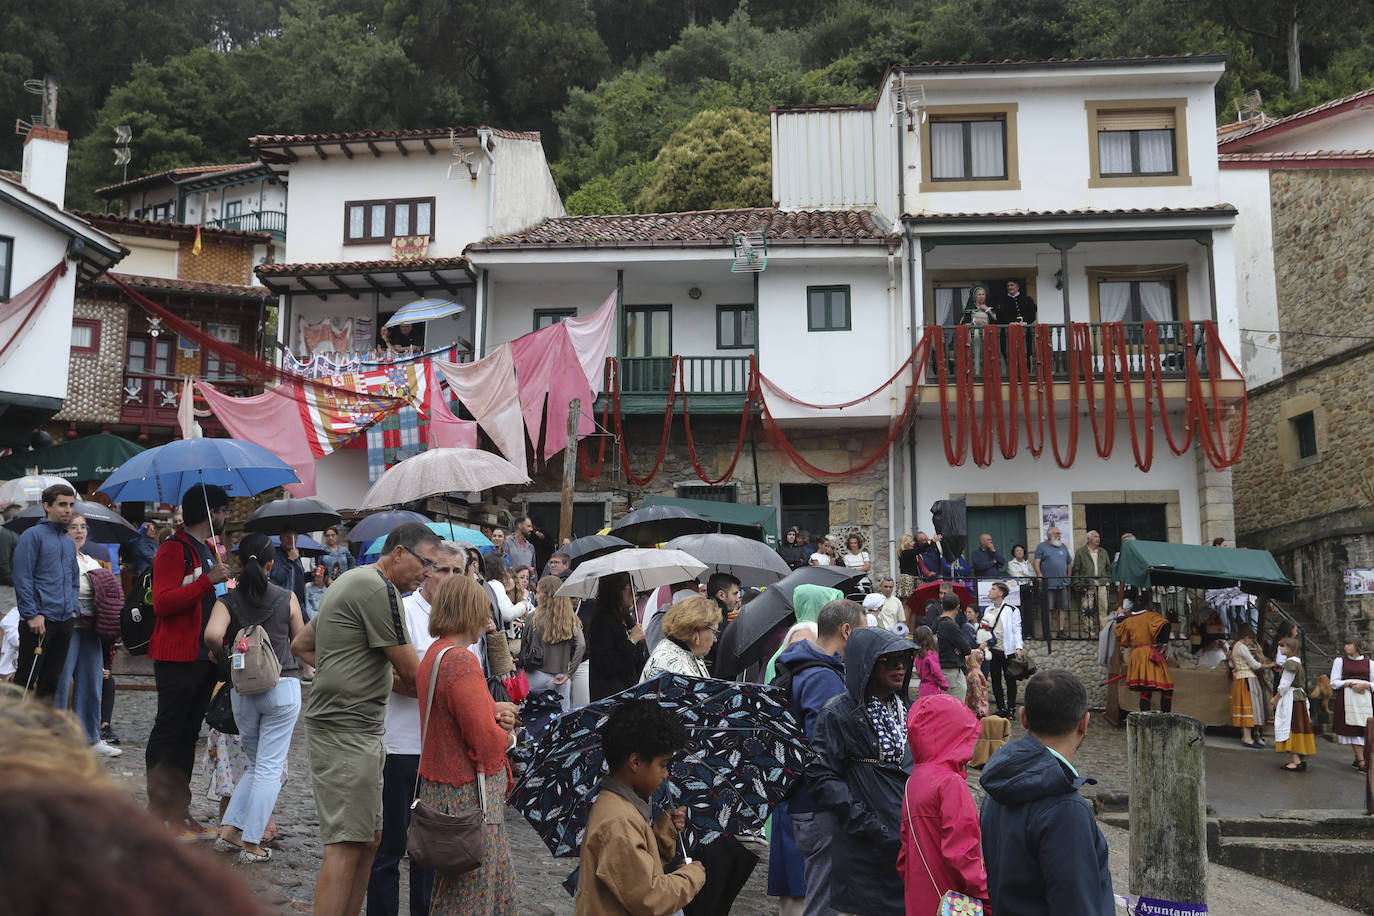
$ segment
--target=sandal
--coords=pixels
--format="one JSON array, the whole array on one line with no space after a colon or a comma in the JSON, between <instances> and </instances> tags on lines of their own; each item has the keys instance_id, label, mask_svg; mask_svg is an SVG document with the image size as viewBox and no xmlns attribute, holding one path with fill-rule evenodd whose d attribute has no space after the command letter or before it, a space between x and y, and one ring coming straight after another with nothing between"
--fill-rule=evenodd
<instances>
[{"instance_id":1,"label":"sandal","mask_svg":"<svg viewBox=\"0 0 1374 916\"><path fill-rule=\"evenodd\" d=\"M271 849L264 849L263 855L256 854L246 849L242 849L239 853L238 859L239 863L248 865L261 863L269 861L272 857L272 853Z\"/></svg>"},{"instance_id":2,"label":"sandal","mask_svg":"<svg viewBox=\"0 0 1374 916\"><path fill-rule=\"evenodd\" d=\"M241 852L243 848L241 844L237 844L230 841L221 836L217 836L214 842L213 847L216 851L228 853L236 853Z\"/></svg>"}]
</instances>

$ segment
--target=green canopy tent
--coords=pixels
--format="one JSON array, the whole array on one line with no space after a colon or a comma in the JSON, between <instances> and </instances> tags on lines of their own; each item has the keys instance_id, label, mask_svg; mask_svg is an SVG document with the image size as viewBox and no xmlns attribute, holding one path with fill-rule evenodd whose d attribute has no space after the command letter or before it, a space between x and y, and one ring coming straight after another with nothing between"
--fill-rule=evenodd
<instances>
[{"instance_id":1,"label":"green canopy tent","mask_svg":"<svg viewBox=\"0 0 1374 916\"><path fill-rule=\"evenodd\" d=\"M36 468L38 474L57 476L76 482L104 480L127 460L146 449L114 434L100 433L71 439L56 445L15 454L0 458L0 480L18 478L30 473Z\"/></svg>"},{"instance_id":2,"label":"green canopy tent","mask_svg":"<svg viewBox=\"0 0 1374 916\"><path fill-rule=\"evenodd\" d=\"M1268 551L1133 540L1122 541L1120 556L1113 568L1114 576L1119 582L1140 587L1177 586L1200 588L1218 588L1238 586L1247 593L1287 600L1295 598L1296 584L1286 576Z\"/></svg>"},{"instance_id":3,"label":"green canopy tent","mask_svg":"<svg viewBox=\"0 0 1374 916\"><path fill-rule=\"evenodd\" d=\"M719 532L739 535L763 541L772 546L777 547L777 534L776 511L774 507L727 502L663 496L649 494L644 497L641 507L657 505L672 505L691 510L714 525Z\"/></svg>"}]
</instances>

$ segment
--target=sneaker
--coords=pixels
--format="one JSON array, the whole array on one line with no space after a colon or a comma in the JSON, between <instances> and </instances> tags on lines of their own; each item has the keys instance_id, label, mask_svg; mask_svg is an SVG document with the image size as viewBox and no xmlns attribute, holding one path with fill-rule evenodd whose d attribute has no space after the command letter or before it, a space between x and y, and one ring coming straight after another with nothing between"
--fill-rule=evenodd
<instances>
[{"instance_id":1,"label":"sneaker","mask_svg":"<svg viewBox=\"0 0 1374 916\"><path fill-rule=\"evenodd\" d=\"M178 833L179 838L190 838L200 840L212 840L217 839L219 835L216 829L199 824L194 818L188 817L182 823L182 830Z\"/></svg>"},{"instance_id":2,"label":"sneaker","mask_svg":"<svg viewBox=\"0 0 1374 916\"><path fill-rule=\"evenodd\" d=\"M118 745L121 743L119 737L112 729L110 725L106 724L100 728L100 738L106 743L110 745Z\"/></svg>"},{"instance_id":3,"label":"sneaker","mask_svg":"<svg viewBox=\"0 0 1374 916\"><path fill-rule=\"evenodd\" d=\"M199 832L193 829L185 823L177 823L170 821L165 821L164 825L171 831L178 842L192 843L196 841L200 838Z\"/></svg>"},{"instance_id":4,"label":"sneaker","mask_svg":"<svg viewBox=\"0 0 1374 916\"><path fill-rule=\"evenodd\" d=\"M122 750L112 746L104 740L100 740L90 745L91 751L97 756L107 758L118 757L122 755Z\"/></svg>"}]
</instances>

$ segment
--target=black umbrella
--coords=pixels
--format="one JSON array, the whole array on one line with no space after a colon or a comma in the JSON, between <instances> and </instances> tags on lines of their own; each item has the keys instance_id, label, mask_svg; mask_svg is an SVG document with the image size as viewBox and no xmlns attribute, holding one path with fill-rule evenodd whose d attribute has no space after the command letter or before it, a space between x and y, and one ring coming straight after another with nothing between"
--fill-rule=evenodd
<instances>
[{"instance_id":1,"label":"black umbrella","mask_svg":"<svg viewBox=\"0 0 1374 916\"><path fill-rule=\"evenodd\" d=\"M74 512L86 518L88 529L88 541L96 543L123 543L140 534L138 529L113 510L99 503L77 500ZM20 533L47 518L41 503L27 507L3 527Z\"/></svg>"},{"instance_id":2,"label":"black umbrella","mask_svg":"<svg viewBox=\"0 0 1374 916\"><path fill-rule=\"evenodd\" d=\"M354 543L369 543L375 539L389 535L392 530L402 524L409 522L428 524L430 520L419 513L407 510L389 510L371 514L355 524L348 532L345 540Z\"/></svg>"},{"instance_id":3,"label":"black umbrella","mask_svg":"<svg viewBox=\"0 0 1374 916\"><path fill-rule=\"evenodd\" d=\"M254 511L244 523L245 529L271 535L278 535L285 530L300 532L320 530L340 522L341 514L325 503L315 498L283 498L271 502Z\"/></svg>"},{"instance_id":4,"label":"black umbrella","mask_svg":"<svg viewBox=\"0 0 1374 916\"><path fill-rule=\"evenodd\" d=\"M707 575L718 572L734 575L745 587L771 585L790 575L791 570L775 550L760 541L736 535L719 533L705 533L678 537L667 543L664 548L682 550L708 566Z\"/></svg>"},{"instance_id":5,"label":"black umbrella","mask_svg":"<svg viewBox=\"0 0 1374 916\"><path fill-rule=\"evenodd\" d=\"M570 542L556 551L566 554L569 558L569 569L573 569L583 561L606 555L623 549L635 547L632 543L622 538L611 535L602 535L598 534L581 537Z\"/></svg>"},{"instance_id":6,"label":"black umbrella","mask_svg":"<svg viewBox=\"0 0 1374 916\"><path fill-rule=\"evenodd\" d=\"M718 644L714 672L717 677L732 678L750 665L763 659L768 645L768 637L781 627L795 622L795 614L792 604L793 593L798 585L813 584L845 591L847 587L865 574L839 566L807 566L794 571L766 589L742 609L739 616L724 629Z\"/></svg>"},{"instance_id":7,"label":"black umbrella","mask_svg":"<svg viewBox=\"0 0 1374 916\"><path fill-rule=\"evenodd\" d=\"M679 506L669 505L652 505L632 511L611 527L610 533L639 546L652 546L683 535L704 533L712 530L712 524L696 513Z\"/></svg>"}]
</instances>

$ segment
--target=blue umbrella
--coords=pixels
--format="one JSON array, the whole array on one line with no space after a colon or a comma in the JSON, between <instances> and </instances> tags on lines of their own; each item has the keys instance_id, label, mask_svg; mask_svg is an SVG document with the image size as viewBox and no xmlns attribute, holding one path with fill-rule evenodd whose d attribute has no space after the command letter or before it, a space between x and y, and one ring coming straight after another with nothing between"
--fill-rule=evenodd
<instances>
[{"instance_id":1,"label":"blue umbrella","mask_svg":"<svg viewBox=\"0 0 1374 916\"><path fill-rule=\"evenodd\" d=\"M563 715L536 748L528 768L510 796L509 804L521 811L555 856L577 856L601 780L607 773L599 732L615 706L627 699L652 699L679 716L688 732L688 746L672 758L669 778L650 802L655 816L671 806L685 805L688 810L685 842L689 851L719 838L760 828L773 807L787 798L802 778L802 772L812 753L780 687L665 674Z\"/></svg>"},{"instance_id":2,"label":"blue umbrella","mask_svg":"<svg viewBox=\"0 0 1374 916\"><path fill-rule=\"evenodd\" d=\"M299 478L287 463L263 447L245 441L228 438L195 438L177 440L135 455L118 468L98 489L116 502L155 502L178 505L187 489L199 484L220 486L231 496L251 496L277 486L299 482Z\"/></svg>"},{"instance_id":3,"label":"blue umbrella","mask_svg":"<svg viewBox=\"0 0 1374 916\"><path fill-rule=\"evenodd\" d=\"M479 552L486 554L495 549L491 540L477 530L447 522L425 522L426 526L446 540L467 542L477 548ZM380 555L386 538L382 536L372 541L363 551L364 556Z\"/></svg>"},{"instance_id":4,"label":"blue umbrella","mask_svg":"<svg viewBox=\"0 0 1374 916\"><path fill-rule=\"evenodd\" d=\"M452 300L437 298L419 300L403 306L386 322L385 327L392 327L405 323L421 323L457 314L465 309L464 305Z\"/></svg>"},{"instance_id":5,"label":"blue umbrella","mask_svg":"<svg viewBox=\"0 0 1374 916\"><path fill-rule=\"evenodd\" d=\"M328 548L306 535L297 533L295 543L296 548L301 555L307 557L317 557L328 552ZM273 535L268 538L275 548L280 546L280 536Z\"/></svg>"},{"instance_id":6,"label":"blue umbrella","mask_svg":"<svg viewBox=\"0 0 1374 916\"><path fill-rule=\"evenodd\" d=\"M388 510L371 514L354 524L349 530L344 540L354 543L365 543L387 535L396 527L407 522L429 523L429 519L419 513L407 510Z\"/></svg>"}]
</instances>

